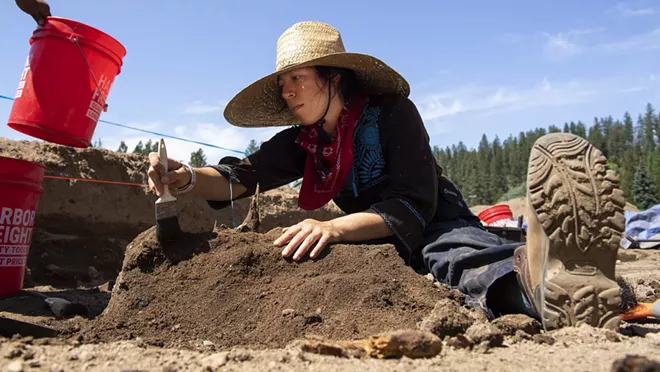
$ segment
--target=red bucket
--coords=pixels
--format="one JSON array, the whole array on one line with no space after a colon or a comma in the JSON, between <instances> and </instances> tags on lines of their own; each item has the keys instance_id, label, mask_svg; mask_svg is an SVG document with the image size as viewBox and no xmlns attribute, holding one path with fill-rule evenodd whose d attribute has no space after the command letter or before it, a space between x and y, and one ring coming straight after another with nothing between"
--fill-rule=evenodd
<instances>
[{"instance_id":1,"label":"red bucket","mask_svg":"<svg viewBox=\"0 0 660 372\"><path fill-rule=\"evenodd\" d=\"M50 142L72 147L85 148L89 145L115 77L119 74L126 51L118 41L101 31L76 21L55 17L48 17L44 25L35 30L30 41L31 48L18 87L8 122L8 126L24 134Z\"/></svg>"},{"instance_id":2,"label":"red bucket","mask_svg":"<svg viewBox=\"0 0 660 372\"><path fill-rule=\"evenodd\" d=\"M511 210L509 206L505 204L499 204L491 207L485 210L478 214L478 218L482 221L489 226L503 226L507 223L513 220L513 215Z\"/></svg>"},{"instance_id":3,"label":"red bucket","mask_svg":"<svg viewBox=\"0 0 660 372\"><path fill-rule=\"evenodd\" d=\"M12 295L22 290L25 270L28 254L32 239L32 232L39 198L43 191L41 184L45 170L44 166L36 163L4 157L0 157L0 297Z\"/></svg>"}]
</instances>

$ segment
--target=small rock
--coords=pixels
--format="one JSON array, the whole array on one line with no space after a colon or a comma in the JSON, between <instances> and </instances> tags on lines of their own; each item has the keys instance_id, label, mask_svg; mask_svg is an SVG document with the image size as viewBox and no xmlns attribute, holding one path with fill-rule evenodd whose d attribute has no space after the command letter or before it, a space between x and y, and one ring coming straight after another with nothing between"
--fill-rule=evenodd
<instances>
[{"instance_id":1,"label":"small rock","mask_svg":"<svg viewBox=\"0 0 660 372\"><path fill-rule=\"evenodd\" d=\"M295 310L290 308L282 310L282 316L291 316L295 315Z\"/></svg>"},{"instance_id":2,"label":"small rock","mask_svg":"<svg viewBox=\"0 0 660 372\"><path fill-rule=\"evenodd\" d=\"M651 360L643 356L635 355L626 355L624 358L616 360L612 365L611 372L647 372L656 371L660 370L660 365L657 361Z\"/></svg>"},{"instance_id":3,"label":"small rock","mask_svg":"<svg viewBox=\"0 0 660 372\"><path fill-rule=\"evenodd\" d=\"M18 360L12 362L7 365L7 371L10 372L20 372L24 371L24 366L22 361Z\"/></svg>"},{"instance_id":4,"label":"small rock","mask_svg":"<svg viewBox=\"0 0 660 372\"><path fill-rule=\"evenodd\" d=\"M485 341L487 342L489 347L495 347L502 346L504 339L504 335L500 329L491 324L483 323L475 323L465 332L465 336L469 338L476 344L480 344Z\"/></svg>"},{"instance_id":5,"label":"small rock","mask_svg":"<svg viewBox=\"0 0 660 372\"><path fill-rule=\"evenodd\" d=\"M41 365L39 361L33 361L28 364L28 366L31 368L37 368L41 367Z\"/></svg>"},{"instance_id":6,"label":"small rock","mask_svg":"<svg viewBox=\"0 0 660 372\"><path fill-rule=\"evenodd\" d=\"M181 328L181 325L179 324L174 325L171 329L173 331L175 331Z\"/></svg>"},{"instance_id":7,"label":"small rock","mask_svg":"<svg viewBox=\"0 0 660 372\"><path fill-rule=\"evenodd\" d=\"M403 357L414 358L425 358L432 357L440 353L442 348L442 340L434 334L427 331L405 330L399 330L397 331L389 332L369 337L367 350L369 356L380 358L399 358Z\"/></svg>"},{"instance_id":8,"label":"small rock","mask_svg":"<svg viewBox=\"0 0 660 372\"><path fill-rule=\"evenodd\" d=\"M146 346L146 344L142 338L141 337L137 337L134 341L136 346L141 348Z\"/></svg>"},{"instance_id":9,"label":"small rock","mask_svg":"<svg viewBox=\"0 0 660 372\"><path fill-rule=\"evenodd\" d=\"M512 336L511 341L512 344L519 343L526 340L532 340L532 335L529 334L521 330L516 330L516 333Z\"/></svg>"},{"instance_id":10,"label":"small rock","mask_svg":"<svg viewBox=\"0 0 660 372\"><path fill-rule=\"evenodd\" d=\"M311 340L304 340L298 343L293 343L299 346L302 351L322 355L328 355L338 357L347 357L343 345L321 341Z\"/></svg>"},{"instance_id":11,"label":"small rock","mask_svg":"<svg viewBox=\"0 0 660 372\"><path fill-rule=\"evenodd\" d=\"M22 350L19 348L14 348L12 349L11 349L5 353L4 358L9 359L13 359L19 357L23 354L23 350Z\"/></svg>"},{"instance_id":12,"label":"small rock","mask_svg":"<svg viewBox=\"0 0 660 372\"><path fill-rule=\"evenodd\" d=\"M605 337L607 341L614 342L621 342L621 338L619 334L617 332L610 330L605 330Z\"/></svg>"},{"instance_id":13,"label":"small rock","mask_svg":"<svg viewBox=\"0 0 660 372\"><path fill-rule=\"evenodd\" d=\"M435 304L434 308L430 314L424 318L418 326L419 330L428 331L443 339L447 336L452 337L465 332L475 321L474 317L471 315L470 311L459 305L455 301L448 299L442 299Z\"/></svg>"},{"instance_id":14,"label":"small rock","mask_svg":"<svg viewBox=\"0 0 660 372\"><path fill-rule=\"evenodd\" d=\"M23 360L27 361L33 359L35 355L35 351L30 349L29 349L25 351L22 357L23 357Z\"/></svg>"},{"instance_id":15,"label":"small rock","mask_svg":"<svg viewBox=\"0 0 660 372\"><path fill-rule=\"evenodd\" d=\"M252 355L247 351L241 350L235 350L228 354L227 357L228 361L230 359L234 361L243 362L247 361L252 359Z\"/></svg>"},{"instance_id":16,"label":"small rock","mask_svg":"<svg viewBox=\"0 0 660 372\"><path fill-rule=\"evenodd\" d=\"M278 358L278 362L281 363L287 363L291 361L291 356L289 353L285 353Z\"/></svg>"},{"instance_id":17,"label":"small rock","mask_svg":"<svg viewBox=\"0 0 660 372\"><path fill-rule=\"evenodd\" d=\"M555 339L553 337L546 334L538 334L533 336L533 341L538 344L543 344L552 345L555 343Z\"/></svg>"},{"instance_id":18,"label":"small rock","mask_svg":"<svg viewBox=\"0 0 660 372\"><path fill-rule=\"evenodd\" d=\"M208 340L204 340L203 342L203 346L207 347L211 347L215 345L214 344L213 342Z\"/></svg>"},{"instance_id":19,"label":"small rock","mask_svg":"<svg viewBox=\"0 0 660 372\"><path fill-rule=\"evenodd\" d=\"M512 336L516 334L517 330L520 330L530 335L534 335L540 333L542 326L538 321L524 314L508 314L494 320L492 323L495 327L499 328L505 335Z\"/></svg>"},{"instance_id":20,"label":"small rock","mask_svg":"<svg viewBox=\"0 0 660 372\"><path fill-rule=\"evenodd\" d=\"M456 336L451 338L447 341L447 346L452 347L456 349L472 349L474 345L473 341L468 338L462 334L460 334Z\"/></svg>"}]
</instances>

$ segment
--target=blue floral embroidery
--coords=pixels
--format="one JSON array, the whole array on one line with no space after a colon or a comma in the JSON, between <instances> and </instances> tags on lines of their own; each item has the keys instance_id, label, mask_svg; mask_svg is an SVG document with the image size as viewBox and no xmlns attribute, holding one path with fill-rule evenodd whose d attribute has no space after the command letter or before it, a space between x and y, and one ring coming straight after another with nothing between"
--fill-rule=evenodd
<instances>
[{"instance_id":1,"label":"blue floral embroidery","mask_svg":"<svg viewBox=\"0 0 660 372\"><path fill-rule=\"evenodd\" d=\"M354 145L354 159L348 184L346 186L351 189L352 193L357 196L360 191L381 183L387 179L387 175L385 171L386 164L381 144L379 132L379 126L380 106L367 106L363 111L360 118L353 137Z\"/></svg>"}]
</instances>

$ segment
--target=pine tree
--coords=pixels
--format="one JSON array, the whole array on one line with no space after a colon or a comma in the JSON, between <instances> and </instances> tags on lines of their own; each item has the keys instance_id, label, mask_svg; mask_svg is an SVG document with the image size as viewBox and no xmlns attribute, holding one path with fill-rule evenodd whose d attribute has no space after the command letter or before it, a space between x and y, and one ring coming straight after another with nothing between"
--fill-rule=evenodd
<instances>
[{"instance_id":1,"label":"pine tree","mask_svg":"<svg viewBox=\"0 0 660 372\"><path fill-rule=\"evenodd\" d=\"M150 138L144 145L142 142L143 141L139 141L135 148L134 147L133 153L138 154L147 155L152 152L157 152L158 150L158 146L157 142L153 142Z\"/></svg>"},{"instance_id":2,"label":"pine tree","mask_svg":"<svg viewBox=\"0 0 660 372\"><path fill-rule=\"evenodd\" d=\"M196 151L191 153L191 155L189 163L192 167L198 168L203 167L207 165L207 159L202 149L200 148Z\"/></svg>"},{"instance_id":3,"label":"pine tree","mask_svg":"<svg viewBox=\"0 0 660 372\"><path fill-rule=\"evenodd\" d=\"M256 140L252 139L248 145L246 152L249 154L251 154L259 150L260 145L257 145L257 144Z\"/></svg>"},{"instance_id":4,"label":"pine tree","mask_svg":"<svg viewBox=\"0 0 660 372\"><path fill-rule=\"evenodd\" d=\"M639 209L646 210L658 203L656 186L648 175L643 167L639 167L635 175L633 190L633 197L634 203Z\"/></svg>"},{"instance_id":5,"label":"pine tree","mask_svg":"<svg viewBox=\"0 0 660 372\"><path fill-rule=\"evenodd\" d=\"M124 141L121 141L119 146L117 150L117 152L124 153L126 153L128 149L127 146Z\"/></svg>"},{"instance_id":6,"label":"pine tree","mask_svg":"<svg viewBox=\"0 0 660 372\"><path fill-rule=\"evenodd\" d=\"M651 104L649 102L646 107L646 111L642 120L641 130L642 132L641 136L642 138L642 147L643 151L648 152L652 152L655 148L655 124L656 120L654 110Z\"/></svg>"},{"instance_id":7,"label":"pine tree","mask_svg":"<svg viewBox=\"0 0 660 372\"><path fill-rule=\"evenodd\" d=\"M144 146L142 142L143 141L139 141L135 148L134 147L133 153L138 154L143 154L144 152Z\"/></svg>"}]
</instances>

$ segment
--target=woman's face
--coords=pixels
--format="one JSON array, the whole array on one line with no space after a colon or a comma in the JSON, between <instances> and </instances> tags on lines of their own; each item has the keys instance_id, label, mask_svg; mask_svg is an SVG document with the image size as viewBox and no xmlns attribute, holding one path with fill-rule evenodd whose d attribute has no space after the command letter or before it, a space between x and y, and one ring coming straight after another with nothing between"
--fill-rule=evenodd
<instances>
[{"instance_id":1,"label":"woman's face","mask_svg":"<svg viewBox=\"0 0 660 372\"><path fill-rule=\"evenodd\" d=\"M328 84L325 84L320 80L315 67L303 67L279 75L278 82L282 90L282 96L286 102L289 109L300 122L305 125L312 125L322 118L328 104Z\"/></svg>"}]
</instances>

